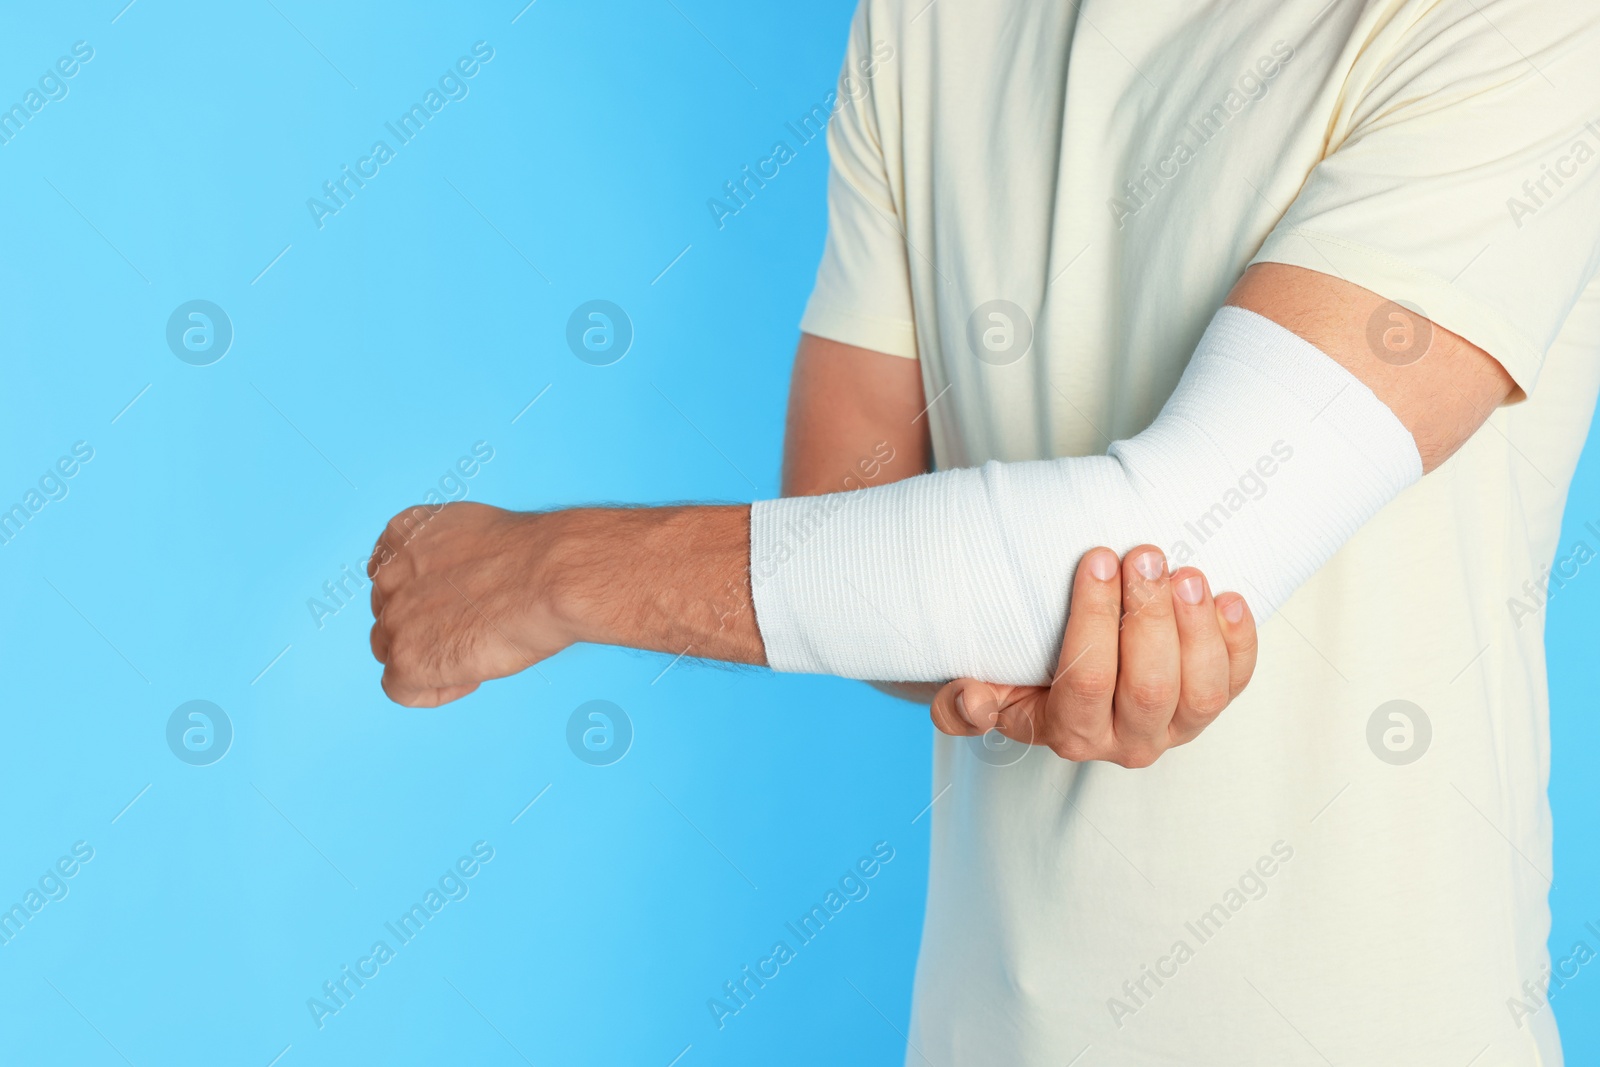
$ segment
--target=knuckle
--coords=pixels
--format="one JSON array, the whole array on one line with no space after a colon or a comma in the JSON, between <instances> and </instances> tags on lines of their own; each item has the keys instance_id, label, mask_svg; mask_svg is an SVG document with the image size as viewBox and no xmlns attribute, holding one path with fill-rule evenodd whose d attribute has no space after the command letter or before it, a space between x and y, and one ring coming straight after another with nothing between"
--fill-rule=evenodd
<instances>
[{"instance_id":1,"label":"knuckle","mask_svg":"<svg viewBox=\"0 0 1600 1067\"><path fill-rule=\"evenodd\" d=\"M1096 750L1087 740L1077 736L1067 736L1054 741L1048 746L1059 757L1070 762L1085 762L1096 758Z\"/></svg>"},{"instance_id":2,"label":"knuckle","mask_svg":"<svg viewBox=\"0 0 1600 1067\"><path fill-rule=\"evenodd\" d=\"M1173 614L1171 599L1164 591L1133 590L1124 598L1121 622L1124 629L1136 629L1154 622L1171 618Z\"/></svg>"},{"instance_id":3,"label":"knuckle","mask_svg":"<svg viewBox=\"0 0 1600 1067\"><path fill-rule=\"evenodd\" d=\"M1085 701L1103 700L1111 695L1115 688L1117 676L1115 671L1098 665L1080 665L1069 671L1062 680L1070 694Z\"/></svg>"},{"instance_id":4,"label":"knuckle","mask_svg":"<svg viewBox=\"0 0 1600 1067\"><path fill-rule=\"evenodd\" d=\"M1147 745L1137 745L1124 750L1114 762L1128 769L1142 769L1153 765L1159 757L1160 751L1153 746Z\"/></svg>"},{"instance_id":5,"label":"knuckle","mask_svg":"<svg viewBox=\"0 0 1600 1067\"><path fill-rule=\"evenodd\" d=\"M1069 716L1055 716L1038 741L1060 757L1073 762L1083 762L1100 758L1110 747L1095 731L1092 723Z\"/></svg>"},{"instance_id":6,"label":"knuckle","mask_svg":"<svg viewBox=\"0 0 1600 1067\"><path fill-rule=\"evenodd\" d=\"M1225 690L1210 687L1188 695L1185 701L1190 710L1200 717L1208 720L1213 719L1226 709L1230 702L1228 694Z\"/></svg>"},{"instance_id":7,"label":"knuckle","mask_svg":"<svg viewBox=\"0 0 1600 1067\"><path fill-rule=\"evenodd\" d=\"M1146 710L1164 709L1175 704L1178 694L1177 686L1175 680L1162 674L1151 674L1128 682L1125 691L1126 697L1135 708Z\"/></svg>"},{"instance_id":8,"label":"knuckle","mask_svg":"<svg viewBox=\"0 0 1600 1067\"><path fill-rule=\"evenodd\" d=\"M1102 620L1119 618L1122 610L1122 597L1120 589L1114 583L1097 583L1094 585L1081 588L1072 602L1071 611L1089 618Z\"/></svg>"},{"instance_id":9,"label":"knuckle","mask_svg":"<svg viewBox=\"0 0 1600 1067\"><path fill-rule=\"evenodd\" d=\"M391 632L388 643L387 651L388 655L387 664L394 671L404 671L413 669L416 665L413 649L413 645L409 642L404 634Z\"/></svg>"},{"instance_id":10,"label":"knuckle","mask_svg":"<svg viewBox=\"0 0 1600 1067\"><path fill-rule=\"evenodd\" d=\"M417 640L411 628L406 626L396 626L392 624L386 627L388 635L387 649L389 666L397 670L411 672L420 668L423 664L425 644Z\"/></svg>"}]
</instances>

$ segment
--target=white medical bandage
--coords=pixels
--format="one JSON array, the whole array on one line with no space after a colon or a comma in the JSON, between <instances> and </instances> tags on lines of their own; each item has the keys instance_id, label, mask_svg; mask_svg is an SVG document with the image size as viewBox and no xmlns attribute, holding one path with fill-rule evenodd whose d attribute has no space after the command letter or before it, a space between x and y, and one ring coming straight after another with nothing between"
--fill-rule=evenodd
<instances>
[{"instance_id":1,"label":"white medical bandage","mask_svg":"<svg viewBox=\"0 0 1600 1067\"><path fill-rule=\"evenodd\" d=\"M855 492L757 502L751 512L751 567L756 619L773 669L896 682L973 677L1001 684L1048 684L1056 667L1076 567L1084 552L1103 545L1122 553L1146 541L1165 549L1171 569L1190 564L1203 570L1213 589L1239 591L1262 622L1378 510L1422 476L1420 455L1407 428L1358 378L1308 342L1265 317L1227 306L1213 318L1172 396L1148 430L1111 445L1106 455L956 468Z\"/></svg>"}]
</instances>

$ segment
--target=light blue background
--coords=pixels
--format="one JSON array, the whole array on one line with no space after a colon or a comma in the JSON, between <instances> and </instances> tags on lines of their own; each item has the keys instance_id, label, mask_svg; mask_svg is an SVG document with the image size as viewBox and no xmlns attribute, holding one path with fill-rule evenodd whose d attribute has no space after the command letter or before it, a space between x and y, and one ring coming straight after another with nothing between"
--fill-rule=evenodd
<instances>
[{"instance_id":1,"label":"light blue background","mask_svg":"<svg viewBox=\"0 0 1600 1067\"><path fill-rule=\"evenodd\" d=\"M383 698L367 647L365 593L318 628L306 602L363 560L386 517L420 498L479 440L495 455L469 483L469 498L522 508L597 501L744 500L775 494L787 369L825 229L825 148L812 143L720 231L705 202L777 140L834 86L850 11L847 1L756 8L714 0L360 6L359 10L287 0L105 2L10 7L0 39L0 102L19 99L79 39L95 56L0 152L6 418L0 421L0 506L10 506L80 439L95 456L0 554L5 711L0 905L14 900L79 839L96 854L0 953L0 1063L552 1063L665 1065L899 1063L926 884L930 740L925 714L854 684L672 663L667 657L585 647L439 711L402 710ZM1558 845L1554 944L1562 953L1598 921L1592 668L1600 585L1586 570L1550 608ZM864 900L851 905L721 1032L705 1005L880 840L896 849ZM495 58L321 230L305 204L369 145L479 40ZM439 878L480 839L495 858L321 1030L306 1005ZM627 308L637 333L630 354L610 368L580 363L564 345L568 313L596 297ZM633 719L633 749L608 768L582 764L564 742L568 714L590 699L613 700ZM198 297L226 308L236 334L226 358L202 368L175 359L163 336L173 308ZM223 706L236 733L225 759L198 769L176 759L164 740L168 715L192 698ZM1572 1063L1600 1058L1600 980L1587 969L1556 1000ZM1564 547L1600 512L1600 470L1589 456L1575 488Z\"/></svg>"}]
</instances>

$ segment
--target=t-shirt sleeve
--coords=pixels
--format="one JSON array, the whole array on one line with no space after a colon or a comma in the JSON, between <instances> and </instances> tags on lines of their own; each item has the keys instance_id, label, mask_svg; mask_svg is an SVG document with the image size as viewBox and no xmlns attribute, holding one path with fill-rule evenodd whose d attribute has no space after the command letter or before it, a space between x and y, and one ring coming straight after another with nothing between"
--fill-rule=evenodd
<instances>
[{"instance_id":1,"label":"t-shirt sleeve","mask_svg":"<svg viewBox=\"0 0 1600 1067\"><path fill-rule=\"evenodd\" d=\"M886 158L884 137L897 135L896 92L891 83L896 50L891 41L873 34L872 0L861 0L852 24L845 62L833 101L827 136L830 165L828 188L829 221L825 248L815 286L800 324L804 332L855 346L911 358L917 355L906 244L898 186Z\"/></svg>"},{"instance_id":2,"label":"t-shirt sleeve","mask_svg":"<svg viewBox=\"0 0 1600 1067\"><path fill-rule=\"evenodd\" d=\"M1407 26L1389 28L1355 65L1351 84L1330 128L1330 148L1252 262L1288 263L1344 278L1394 301L1474 343L1498 360L1524 392L1532 392L1546 354L1581 294L1600 268L1600 19L1596 4L1508 0L1443 0ZM1387 322L1368 324L1374 346L1385 345Z\"/></svg>"}]
</instances>

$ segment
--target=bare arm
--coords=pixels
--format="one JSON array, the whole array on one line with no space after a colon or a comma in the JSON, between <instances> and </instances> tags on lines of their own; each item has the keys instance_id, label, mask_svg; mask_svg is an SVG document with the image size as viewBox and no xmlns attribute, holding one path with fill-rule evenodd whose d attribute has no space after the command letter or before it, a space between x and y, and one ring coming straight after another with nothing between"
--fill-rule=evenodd
<instances>
[{"instance_id":1,"label":"bare arm","mask_svg":"<svg viewBox=\"0 0 1600 1067\"><path fill-rule=\"evenodd\" d=\"M755 664L767 661L752 606L747 506L649 509L582 509L544 514L517 514L477 505L451 505L413 534L403 528L408 512L392 520L373 555L374 654L385 664L384 689L399 703L424 706L456 699L487 679L515 673L575 642L588 641ZM1497 361L1476 346L1418 318L1432 335L1427 352L1410 363L1381 359L1368 342L1368 324L1387 302L1382 297L1331 276L1288 266L1260 265L1247 272L1228 301L1281 324L1322 350L1370 387L1413 435L1427 471L1458 449L1515 387Z\"/></svg>"},{"instance_id":2,"label":"bare arm","mask_svg":"<svg viewBox=\"0 0 1600 1067\"><path fill-rule=\"evenodd\" d=\"M1225 302L1255 312L1290 330L1344 366L1390 408L1416 441L1425 474L1432 471L1457 450L1516 389L1512 378L1492 356L1460 337L1394 305L1371 291L1322 273L1288 265L1257 264L1236 285ZM1370 328L1374 318L1387 324L1388 343L1374 347Z\"/></svg>"},{"instance_id":3,"label":"bare arm","mask_svg":"<svg viewBox=\"0 0 1600 1067\"><path fill-rule=\"evenodd\" d=\"M783 459L783 496L811 496L883 484L926 472L930 460L920 364L913 360L804 334L797 350L791 382Z\"/></svg>"}]
</instances>

